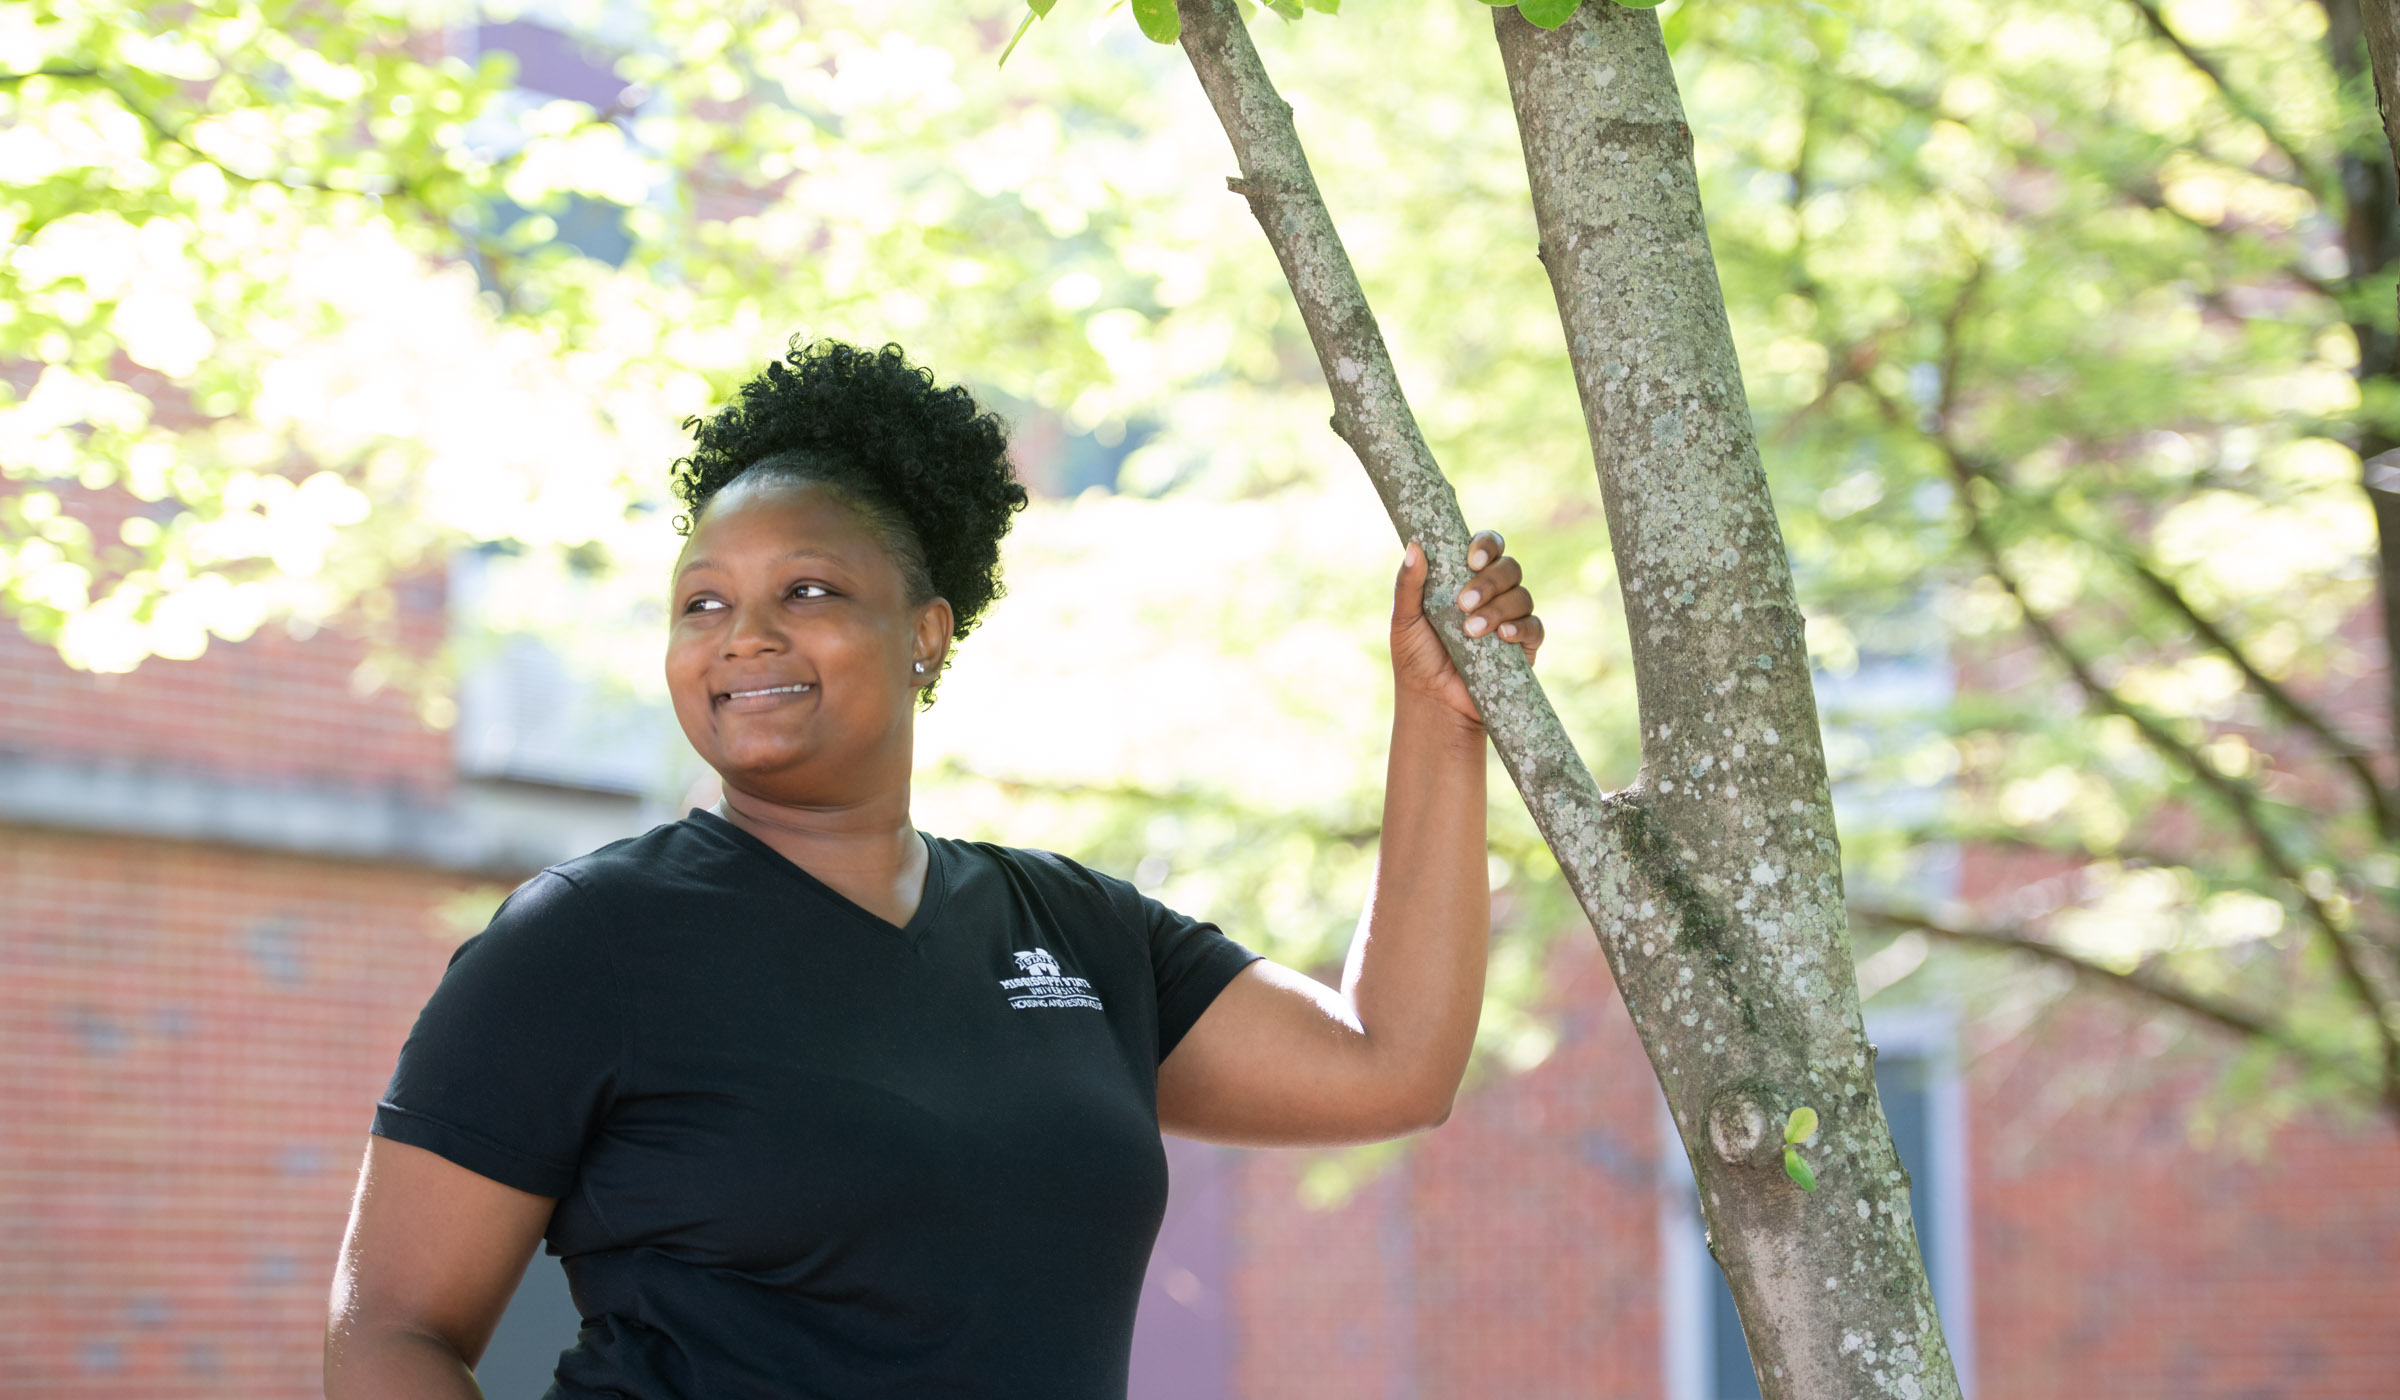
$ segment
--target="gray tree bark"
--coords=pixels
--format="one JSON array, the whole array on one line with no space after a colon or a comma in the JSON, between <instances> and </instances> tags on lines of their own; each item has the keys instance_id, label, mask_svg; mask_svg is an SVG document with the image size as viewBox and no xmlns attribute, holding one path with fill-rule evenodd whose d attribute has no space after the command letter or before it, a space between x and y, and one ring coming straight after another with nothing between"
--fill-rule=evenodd
<instances>
[{"instance_id":1,"label":"gray tree bark","mask_svg":"<svg viewBox=\"0 0 2400 1400\"><path fill-rule=\"evenodd\" d=\"M1759 455L1701 207L1689 129L1655 12L1591 0L1555 31L1533 27L1514 8L1494 10L1542 242L1599 473L1633 640L1652 840L1645 873L1677 897L1678 928L1653 968L1620 949L1631 975L1657 984L1666 965L1682 995L1669 1015L1641 1020L1698 1179L1714 1251L1727 1274L1766 1397L1957 1394L1957 1384L1923 1270L1900 1169L1876 1095L1849 952L1840 864L1799 607ZM1798 1102L1824 1114L1827 1165L1816 1194L1803 1195L1739 1150ZM1627 997L1641 1018L1649 989L1629 980Z\"/></svg>"},{"instance_id":2,"label":"gray tree bark","mask_svg":"<svg viewBox=\"0 0 2400 1400\"><path fill-rule=\"evenodd\" d=\"M1645 763L1633 788L1601 794L1515 649L1463 636L1450 609L1433 610L1504 761L1598 936L1672 1110L1767 1400L1954 1399L1960 1394L1918 1252L1903 1174L1877 1099L1846 935L1838 852L1797 603L1754 440L1702 217L1679 99L1653 14L1592 2L1554 34L1496 10L1550 268L1585 405L1633 635ZM1238 156L1238 179L1290 282L1335 400L1334 427L1359 456L1403 538L1421 540L1435 563L1433 591L1462 587L1466 524L1416 425L1291 123L1230 0L1179 0L1183 45ZM1782 1170L1782 1124L1801 1106L1815 1109L1822 1126L1803 1152L1821 1188L1807 1193Z\"/></svg>"},{"instance_id":3,"label":"gray tree bark","mask_svg":"<svg viewBox=\"0 0 2400 1400\"><path fill-rule=\"evenodd\" d=\"M2327 17L2326 49L2338 79L2346 83L2370 76L2386 142L2380 160L2358 150L2345 150L2338 159L2348 281L2354 285L2376 277L2400 255L2400 89L2400 22L2390 0L2321 0ZM2372 422L2363 425L2354 444L2363 462L2363 487L2377 519L2380 603L2387 650L2387 715L2394 752L2400 752L2400 437ZM2358 299L2363 311L2349 317L2359 349L2358 379L2365 390L2400 379L2400 342L2373 317L2363 313L2364 298Z\"/></svg>"}]
</instances>

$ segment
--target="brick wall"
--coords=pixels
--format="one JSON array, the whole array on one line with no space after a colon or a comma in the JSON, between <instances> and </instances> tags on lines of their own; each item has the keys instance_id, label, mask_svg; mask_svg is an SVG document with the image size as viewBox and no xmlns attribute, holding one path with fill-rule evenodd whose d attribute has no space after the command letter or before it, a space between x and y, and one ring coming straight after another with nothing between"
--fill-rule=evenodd
<instances>
[{"instance_id":1,"label":"brick wall","mask_svg":"<svg viewBox=\"0 0 2400 1400\"><path fill-rule=\"evenodd\" d=\"M2030 1029L1970 1060L1965 1074L1978 1400L2391 1400L2400 1390L2400 1135L2380 1121L2347 1124L2305 1114L2269 1132L2259 1152L2193 1142L2194 1111L2231 1056L2222 1042L2097 995L2077 994ZM1685 1171L1671 1144L1662 1163L1651 1073L1596 951L1581 937L1562 949L1557 977L1568 1033L1558 1053L1531 1073L1489 1083L1463 1100L1455 1116L1340 1209L1316 1212L1300 1204L1296 1159L1254 1152L1240 1162L1231 1330L1243 1400L1478 1400L1482 1397L1660 1397L1664 1299L1657 1171Z\"/></svg>"},{"instance_id":2,"label":"brick wall","mask_svg":"<svg viewBox=\"0 0 2400 1400\"><path fill-rule=\"evenodd\" d=\"M1656 1206L1657 1096L1646 1060L1594 943L1580 934L1561 943L1553 974L1564 1013L1560 1047L1545 1063L1523 1075L1497 1077L1464 1095L1452 1117L1340 1210L1310 1210L1297 1197L1297 1159L1284 1154L1249 1153L1241 1167L1233 1285L1238 1392L1246 1400L1433 1400L1437 1397L1656 1397L1659 1393L1660 1268Z\"/></svg>"},{"instance_id":3,"label":"brick wall","mask_svg":"<svg viewBox=\"0 0 2400 1400\"><path fill-rule=\"evenodd\" d=\"M2228 1061L2223 1043L2128 1006L2085 996L2047 1019L2025 1043L1981 1057L1970 1080L1975 1157L1973 1220L1983 1400L2042 1400L2071 1395L2192 1400L2384 1400L2400 1393L2400 1137L2386 1121L2347 1122L2305 1114L2242 1144L2239 1119L2212 1150L2194 1148L2191 1113Z\"/></svg>"},{"instance_id":4,"label":"brick wall","mask_svg":"<svg viewBox=\"0 0 2400 1400\"><path fill-rule=\"evenodd\" d=\"M42 1397L301 1397L318 1395L325 1295L368 1122L401 1040L459 937L441 911L476 881L428 870L319 860L226 847L0 826L0 1393ZM274 625L240 645L217 641L196 661L153 660L125 676L70 671L48 648L0 625L0 753L167 768L220 780L357 784L435 794L452 785L450 736L425 726L400 688L361 694L352 677L371 650L356 634L329 627L303 640ZM442 637L444 596L438 576L400 585L391 633L403 655L430 656Z\"/></svg>"},{"instance_id":5,"label":"brick wall","mask_svg":"<svg viewBox=\"0 0 2400 1400\"><path fill-rule=\"evenodd\" d=\"M450 784L450 738L422 724L411 696L397 685L362 695L352 679L371 652L366 642L345 631L325 629L301 641L275 623L240 645L217 641L201 657L188 661L150 660L128 675L100 675L67 669L50 649L0 622L0 749L48 757L79 757L275 780L324 779L433 792ZM396 633L406 654L429 655L441 642L443 595L438 577L400 586Z\"/></svg>"},{"instance_id":6,"label":"brick wall","mask_svg":"<svg viewBox=\"0 0 2400 1400\"><path fill-rule=\"evenodd\" d=\"M426 873L179 845L0 828L0 1355L10 1396L293 1398L316 1395L327 1284L369 1118L400 1042L456 940L436 910L458 883Z\"/></svg>"}]
</instances>

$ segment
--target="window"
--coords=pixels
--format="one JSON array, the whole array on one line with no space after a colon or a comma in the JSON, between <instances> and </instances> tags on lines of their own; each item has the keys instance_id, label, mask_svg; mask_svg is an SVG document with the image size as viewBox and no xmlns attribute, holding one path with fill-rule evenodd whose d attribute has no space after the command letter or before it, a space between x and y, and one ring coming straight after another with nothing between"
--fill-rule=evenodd
<instances>
[{"instance_id":1,"label":"window","mask_svg":"<svg viewBox=\"0 0 2400 1400\"><path fill-rule=\"evenodd\" d=\"M1943 1325L1963 1387L1973 1395L1973 1350L1964 1118L1949 1017L1919 1010L1868 1015L1868 1038L1877 1045L1876 1083L1902 1165L1910 1173L1912 1212ZM1670 1123L1665 1129L1666 1179L1673 1182L1662 1220L1666 1299L1664 1334L1668 1400L1759 1400L1760 1394L1728 1287L1707 1248L1687 1167Z\"/></svg>"}]
</instances>

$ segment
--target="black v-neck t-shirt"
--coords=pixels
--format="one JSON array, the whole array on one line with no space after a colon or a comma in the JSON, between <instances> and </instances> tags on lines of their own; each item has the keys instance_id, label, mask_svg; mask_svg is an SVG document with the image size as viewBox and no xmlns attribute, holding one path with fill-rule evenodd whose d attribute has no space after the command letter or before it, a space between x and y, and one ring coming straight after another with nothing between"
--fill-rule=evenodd
<instances>
[{"instance_id":1,"label":"black v-neck t-shirt","mask_svg":"<svg viewBox=\"0 0 2400 1400\"><path fill-rule=\"evenodd\" d=\"M407 1041L372 1130L524 1191L558 1198L546 1241L562 1261L584 1324L549 1393L558 1400L801 1400L940 1396L1123 1400L1137 1297L1168 1189L1156 1113L1156 1066L1252 956L1211 925L1180 916L1121 882L1047 853L931 838L923 899L905 928L870 915L731 822L701 811L543 872L511 895L486 930L461 946Z\"/></svg>"}]
</instances>

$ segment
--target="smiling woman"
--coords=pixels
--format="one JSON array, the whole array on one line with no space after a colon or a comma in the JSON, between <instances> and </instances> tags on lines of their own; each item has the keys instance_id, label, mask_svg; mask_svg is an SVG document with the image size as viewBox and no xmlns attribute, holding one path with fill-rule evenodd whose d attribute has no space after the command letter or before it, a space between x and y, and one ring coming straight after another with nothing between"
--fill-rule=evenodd
<instances>
[{"instance_id":1,"label":"smiling woman","mask_svg":"<svg viewBox=\"0 0 2400 1400\"><path fill-rule=\"evenodd\" d=\"M376 1116L333 1294L325 1368L331 1400L478 1395L471 1371L537 1241L561 1257L585 1325L549 1391L555 1397L1039 1396L1117 1400L1124 1395L1135 1303L1167 1188L1159 1132L1262 1145L1362 1142L1431 1127L1446 1116L1474 1036L1488 931L1482 723L1423 612L1427 562L1412 544L1398 570L1391 637L1397 702L1377 878L1338 990L1253 956L1220 931L1058 855L922 835L909 816L914 723L951 653L999 591L998 544L1023 501L998 422L900 354L827 343L795 347L705 423L676 480L687 506L665 663L674 709L691 744L724 780L721 805L542 872L460 949L409 1038ZM1541 624L1496 534L1469 543L1474 577L1456 600L1479 644L1540 645Z\"/></svg>"},{"instance_id":2,"label":"smiling woman","mask_svg":"<svg viewBox=\"0 0 2400 1400\"><path fill-rule=\"evenodd\" d=\"M1008 460L1005 429L961 387L942 387L892 345L872 353L840 342L820 342L795 349L741 389L734 403L710 419L691 421L697 444L675 473L676 489L691 511L678 524L688 535L711 502L735 481L778 480L819 485L848 507L900 571L909 605L945 600L950 611L952 638L963 639L1000 593L999 543L1028 499Z\"/></svg>"}]
</instances>

